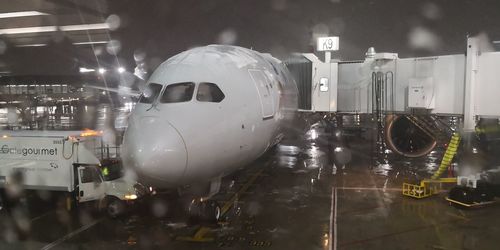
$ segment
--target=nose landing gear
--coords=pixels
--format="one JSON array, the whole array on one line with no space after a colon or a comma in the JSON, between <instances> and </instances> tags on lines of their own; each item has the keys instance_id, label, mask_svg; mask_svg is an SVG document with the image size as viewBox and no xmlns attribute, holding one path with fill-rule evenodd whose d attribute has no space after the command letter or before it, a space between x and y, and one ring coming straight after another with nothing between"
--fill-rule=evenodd
<instances>
[{"instance_id":1,"label":"nose landing gear","mask_svg":"<svg viewBox=\"0 0 500 250\"><path fill-rule=\"evenodd\" d=\"M221 209L216 201L209 200L205 200L203 198L199 199L193 199L189 205L188 210L188 218L189 222L194 224L199 223L217 223L221 215Z\"/></svg>"}]
</instances>

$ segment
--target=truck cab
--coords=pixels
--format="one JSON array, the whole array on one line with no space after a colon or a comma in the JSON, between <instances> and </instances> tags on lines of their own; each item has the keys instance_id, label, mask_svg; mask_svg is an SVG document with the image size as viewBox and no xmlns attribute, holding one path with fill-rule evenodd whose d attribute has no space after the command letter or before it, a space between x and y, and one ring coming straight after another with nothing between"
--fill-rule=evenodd
<instances>
[{"instance_id":1,"label":"truck cab","mask_svg":"<svg viewBox=\"0 0 500 250\"><path fill-rule=\"evenodd\" d=\"M75 173L76 178L75 183L77 184L75 190L77 203L93 202L97 202L99 209L104 209L110 217L115 217L123 213L127 208L146 196L150 195L153 190L123 175L121 164L112 162L112 164L103 165L83 164L74 164ZM114 169L114 175L109 174L110 168Z\"/></svg>"},{"instance_id":2,"label":"truck cab","mask_svg":"<svg viewBox=\"0 0 500 250\"><path fill-rule=\"evenodd\" d=\"M0 136L0 188L8 189L14 187L24 190L40 190L51 191L57 195L62 195L66 200L66 209L72 209L75 205L95 203L97 208L103 209L112 217L116 217L125 211L129 205L133 204L152 193L152 189L125 175L118 160L104 159L103 154L102 134L96 131L3 131L4 134Z\"/></svg>"}]
</instances>

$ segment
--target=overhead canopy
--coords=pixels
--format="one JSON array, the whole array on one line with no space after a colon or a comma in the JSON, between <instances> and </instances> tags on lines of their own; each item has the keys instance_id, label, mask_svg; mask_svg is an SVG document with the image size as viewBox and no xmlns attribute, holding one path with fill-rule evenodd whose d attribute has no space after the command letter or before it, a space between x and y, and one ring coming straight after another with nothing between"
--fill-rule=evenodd
<instances>
[{"instance_id":1,"label":"overhead canopy","mask_svg":"<svg viewBox=\"0 0 500 250\"><path fill-rule=\"evenodd\" d=\"M27 75L60 75L77 74L79 66L91 65L95 67L96 56L93 45L105 45L110 39L109 31L113 25L106 21L107 4L105 0L89 1L51 0L28 0L24 1L0 1L0 74Z\"/></svg>"}]
</instances>

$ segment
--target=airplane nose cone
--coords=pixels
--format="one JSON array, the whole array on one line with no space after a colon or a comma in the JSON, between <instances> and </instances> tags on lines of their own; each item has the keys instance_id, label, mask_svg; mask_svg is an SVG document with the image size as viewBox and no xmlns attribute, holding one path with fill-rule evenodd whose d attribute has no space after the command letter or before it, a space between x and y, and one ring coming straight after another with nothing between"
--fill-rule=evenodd
<instances>
[{"instance_id":1,"label":"airplane nose cone","mask_svg":"<svg viewBox=\"0 0 500 250\"><path fill-rule=\"evenodd\" d=\"M135 170L139 177L142 181L154 186L168 188L176 185L183 177L187 167L187 153L185 144L183 139L175 127L166 121L157 117L143 117L131 122L125 134L122 155L124 166Z\"/></svg>"}]
</instances>

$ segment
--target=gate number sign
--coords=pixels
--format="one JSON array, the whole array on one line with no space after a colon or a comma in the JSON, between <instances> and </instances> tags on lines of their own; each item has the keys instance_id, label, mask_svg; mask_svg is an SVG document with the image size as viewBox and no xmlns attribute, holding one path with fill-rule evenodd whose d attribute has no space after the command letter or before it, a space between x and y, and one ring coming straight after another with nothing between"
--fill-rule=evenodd
<instances>
[{"instance_id":1,"label":"gate number sign","mask_svg":"<svg viewBox=\"0 0 500 250\"><path fill-rule=\"evenodd\" d=\"M339 37L319 37L317 41L317 51L335 51L339 50Z\"/></svg>"}]
</instances>

